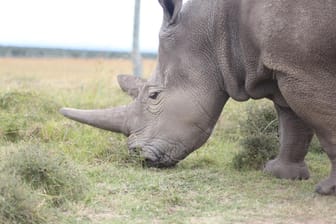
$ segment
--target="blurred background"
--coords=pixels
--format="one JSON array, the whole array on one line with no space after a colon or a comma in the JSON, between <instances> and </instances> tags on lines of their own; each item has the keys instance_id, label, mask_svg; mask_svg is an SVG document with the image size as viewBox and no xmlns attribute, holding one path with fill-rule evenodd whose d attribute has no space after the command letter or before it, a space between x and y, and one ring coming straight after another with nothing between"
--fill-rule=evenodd
<instances>
[{"instance_id":1,"label":"blurred background","mask_svg":"<svg viewBox=\"0 0 336 224\"><path fill-rule=\"evenodd\" d=\"M17 0L0 0L0 28L1 26L0 44L5 45L62 48L119 51L131 51L132 43L133 19L135 3L140 0L124 0L120 1L102 0L31 0L27 1ZM141 50L145 52L155 52L157 45L157 33L161 22L162 12L157 0L143 0L141 3L140 19L141 23L141 34L140 38L141 46Z\"/></svg>"},{"instance_id":2,"label":"blurred background","mask_svg":"<svg viewBox=\"0 0 336 224\"><path fill-rule=\"evenodd\" d=\"M114 58L118 57L127 58L133 58L133 65L139 67L132 71L138 74L142 73L142 67L140 54L146 58L156 58L158 43L158 34L162 19L162 9L157 0L125 0L121 1L101 0L32 0L28 1L16 0L0 0L0 57L39 57L102 58Z\"/></svg>"}]
</instances>

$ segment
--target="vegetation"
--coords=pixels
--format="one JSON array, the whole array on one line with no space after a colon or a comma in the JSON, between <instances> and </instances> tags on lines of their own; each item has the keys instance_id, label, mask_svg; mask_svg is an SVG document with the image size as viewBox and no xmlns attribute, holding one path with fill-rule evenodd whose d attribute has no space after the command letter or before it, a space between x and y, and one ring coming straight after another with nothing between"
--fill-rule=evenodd
<instances>
[{"instance_id":1,"label":"vegetation","mask_svg":"<svg viewBox=\"0 0 336 224\"><path fill-rule=\"evenodd\" d=\"M278 180L257 170L247 168L239 171L234 168L234 158L246 149L238 143L250 132L244 129L252 121L248 111L262 104L262 108L267 107L268 101L242 103L228 102L212 136L206 144L172 169L143 168L139 159L128 156L125 137L79 124L64 118L57 112L60 105L84 108L107 107L127 103L131 100L118 89L116 82L116 74L131 72L131 64L128 60L40 59L16 59L0 59L0 223L161 223L336 223L336 202L334 197L323 197L313 193L314 186L329 173L329 161L323 153L308 153L307 160L311 174L311 179L307 181L298 181ZM272 135L270 130L277 129L267 121L263 128L251 125L262 134ZM150 74L154 67L154 62L146 60L144 64L145 74ZM256 140L256 144L262 144Z\"/></svg>"},{"instance_id":2,"label":"vegetation","mask_svg":"<svg viewBox=\"0 0 336 224\"><path fill-rule=\"evenodd\" d=\"M16 176L26 183L30 185L33 189L43 193L52 204L58 206L65 202L65 200L72 200L76 201L84 198L83 196L87 189L88 184L87 182L76 166L59 151L50 150L40 148L37 146L29 146L25 148L20 148L13 150L8 150L5 157L6 159L3 163L3 170L14 176Z\"/></svg>"},{"instance_id":3,"label":"vegetation","mask_svg":"<svg viewBox=\"0 0 336 224\"><path fill-rule=\"evenodd\" d=\"M275 110L270 104L261 103L257 105L249 105L247 108L247 118L243 120L240 120L240 132L241 138L240 142L242 149L237 153L233 159L233 164L236 169L241 170L253 169L262 170L267 161L274 158L278 153L279 149L278 122ZM309 151L316 153L321 153L322 149L316 137L313 138Z\"/></svg>"},{"instance_id":4,"label":"vegetation","mask_svg":"<svg viewBox=\"0 0 336 224\"><path fill-rule=\"evenodd\" d=\"M0 223L3 224L13 223L28 224L35 224L46 223L48 215L50 215L48 211L44 206L44 202L42 197L37 194L33 192L29 186L24 184L20 179L6 173L2 172L0 175Z\"/></svg>"},{"instance_id":5,"label":"vegetation","mask_svg":"<svg viewBox=\"0 0 336 224\"><path fill-rule=\"evenodd\" d=\"M15 91L4 92L0 93L0 122L0 141L8 141L15 142L21 140L26 140L32 137L38 137L43 126L51 117L52 112L56 111L59 106L55 103L49 100L44 96L39 95L35 92L13 90ZM42 113L46 116L41 116Z\"/></svg>"},{"instance_id":6,"label":"vegetation","mask_svg":"<svg viewBox=\"0 0 336 224\"><path fill-rule=\"evenodd\" d=\"M278 123L275 111L270 105L266 105L260 104L260 106L250 106L247 110L247 119L240 121L240 128L242 137L241 142L243 149L234 157L233 162L234 167L239 170L246 169L256 169L261 170L264 166L267 161L274 158L277 155L279 147L278 130Z\"/></svg>"}]
</instances>

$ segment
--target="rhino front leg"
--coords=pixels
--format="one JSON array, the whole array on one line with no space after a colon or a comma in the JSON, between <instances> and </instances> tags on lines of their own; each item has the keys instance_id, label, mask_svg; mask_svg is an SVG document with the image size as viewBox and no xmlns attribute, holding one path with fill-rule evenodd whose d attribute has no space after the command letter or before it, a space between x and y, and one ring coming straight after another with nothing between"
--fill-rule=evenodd
<instances>
[{"instance_id":1,"label":"rhino front leg","mask_svg":"<svg viewBox=\"0 0 336 224\"><path fill-rule=\"evenodd\" d=\"M313 136L313 129L311 128L304 122L289 108L285 107L281 107L275 104L275 107L277 111L279 122L280 147L280 151L278 156L273 160L267 162L264 171L270 173L278 178L291 179L309 179L309 172L304 160L308 150L309 145Z\"/></svg>"}]
</instances>

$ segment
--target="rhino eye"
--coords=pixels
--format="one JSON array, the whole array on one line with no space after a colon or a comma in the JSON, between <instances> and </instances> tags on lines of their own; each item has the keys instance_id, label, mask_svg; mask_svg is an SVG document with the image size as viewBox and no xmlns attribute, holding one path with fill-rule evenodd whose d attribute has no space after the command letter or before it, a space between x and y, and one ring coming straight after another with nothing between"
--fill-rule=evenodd
<instances>
[{"instance_id":1,"label":"rhino eye","mask_svg":"<svg viewBox=\"0 0 336 224\"><path fill-rule=\"evenodd\" d=\"M154 92L153 92L149 94L149 98L153 99L154 100L158 98L156 97L158 97L160 92L158 91Z\"/></svg>"}]
</instances>

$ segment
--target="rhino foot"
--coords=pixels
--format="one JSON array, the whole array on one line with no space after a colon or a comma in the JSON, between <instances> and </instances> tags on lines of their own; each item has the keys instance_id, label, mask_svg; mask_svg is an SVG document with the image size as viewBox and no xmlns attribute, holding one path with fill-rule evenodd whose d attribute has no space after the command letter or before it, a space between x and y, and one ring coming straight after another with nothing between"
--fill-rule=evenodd
<instances>
[{"instance_id":1,"label":"rhino foot","mask_svg":"<svg viewBox=\"0 0 336 224\"><path fill-rule=\"evenodd\" d=\"M277 158L276 159L268 161L264 169L264 172L269 173L278 178L283 179L288 179L297 180L308 179L309 177L309 172L307 166L304 162L296 163L288 162L284 162Z\"/></svg>"},{"instance_id":2,"label":"rhino foot","mask_svg":"<svg viewBox=\"0 0 336 224\"><path fill-rule=\"evenodd\" d=\"M330 177L320 182L316 187L316 192L322 195L336 195L336 179L334 178L330 178Z\"/></svg>"}]
</instances>

